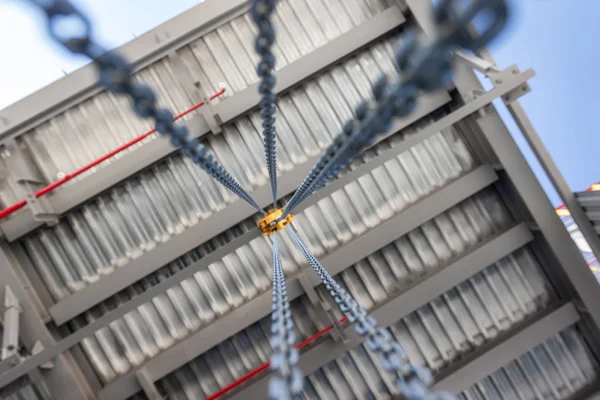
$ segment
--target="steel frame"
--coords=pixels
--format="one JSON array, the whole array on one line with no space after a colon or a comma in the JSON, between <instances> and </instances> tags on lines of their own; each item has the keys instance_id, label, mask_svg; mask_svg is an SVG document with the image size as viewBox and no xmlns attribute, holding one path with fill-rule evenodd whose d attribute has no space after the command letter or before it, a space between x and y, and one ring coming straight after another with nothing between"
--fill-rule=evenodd
<instances>
[{"instance_id":1,"label":"steel frame","mask_svg":"<svg viewBox=\"0 0 600 400\"><path fill-rule=\"evenodd\" d=\"M192 42L206 33L248 10L247 0L207 0L118 48L119 52L134 65L134 70L140 70L164 57L174 48L180 48ZM15 138L50 118L103 90L98 85L97 72L94 65L88 64L16 103L0 111L0 143L9 138Z\"/></svg>"},{"instance_id":2,"label":"steel frame","mask_svg":"<svg viewBox=\"0 0 600 400\"><path fill-rule=\"evenodd\" d=\"M177 258L182 254L191 250L206 241L254 215L256 211L245 202L237 201L163 244L158 245L155 249L128 263L126 268L122 268L64 299L49 308L49 312L55 322L60 325L116 293L116 291L123 289ZM443 106L450 98L445 91L425 98L415 113L408 118L397 121L390 133L398 132L417 120ZM291 171L281 174L279 187L280 199L294 192L316 160L315 156ZM324 196L332 193L346 184L380 165L382 158L378 157L329 185L319 193ZM250 193L261 207L265 207L272 203L270 187L263 187ZM248 240L239 244L234 248L229 247L229 252L258 236L259 230L254 230L243 236ZM397 152L409 148L404 144L395 148L387 154L390 159ZM313 198L303 204L299 211L315 203L318 198ZM182 273L173 278L180 281ZM200 269L188 267L196 272Z\"/></svg>"},{"instance_id":3,"label":"steel frame","mask_svg":"<svg viewBox=\"0 0 600 400\"><path fill-rule=\"evenodd\" d=\"M405 20L398 7L390 7L348 32L322 46L300 59L293 62L275 73L277 84L274 91L280 94L340 60L353 54L369 43L402 25ZM48 207L58 216L62 215L77 206L114 186L120 182L177 151L167 140L153 140L140 148L102 168L68 187L64 187L47 197ZM224 124L256 107L260 99L256 83L216 104L214 110ZM31 209L28 208L0 222L0 230L8 240L12 241L43 225L44 221L37 220ZM186 123L193 137L201 137L211 132L211 127L202 115L198 115Z\"/></svg>"},{"instance_id":4,"label":"steel frame","mask_svg":"<svg viewBox=\"0 0 600 400\"><path fill-rule=\"evenodd\" d=\"M408 208L394 217L348 243L343 247L330 253L322 259L323 264L327 265L330 275L337 275L354 264L434 217L492 184L498 178L490 166L481 166L465 176L458 179L448 187L442 189ZM198 331L147 362L144 366L153 380L158 380L221 342L223 338L218 332L226 332L233 335L270 314L271 293L266 292ZM122 376L104 388L98 395L99 400L125 398L139 391L139 386L130 374ZM286 277L289 301L293 300L304 294L304 289L298 278L305 272ZM312 272L305 275L310 286L315 287L322 284L316 273Z\"/></svg>"},{"instance_id":5,"label":"steel frame","mask_svg":"<svg viewBox=\"0 0 600 400\"><path fill-rule=\"evenodd\" d=\"M0 286L4 287L9 286L14 296L18 301L21 311L19 318L20 322L19 339L30 354L34 354L34 344L39 341L46 349L54 347L56 343L38 313L38 305L31 299L36 297L23 288L31 286L21 280L25 277L20 277L13 267L14 263L10 256L10 251L0 244L0 267L2 272L0 276ZM23 384L37 381L40 386L47 386L49 392L55 394L62 393L67 399L80 400L87 400L92 394L87 384L77 372L76 368L68 362L68 358L63 354L58 353L55 357L50 358L41 363L37 363L24 374L18 376L25 378ZM5 369L8 365L12 368L3 371L3 375L26 363L37 355L33 355L28 359L22 360L17 356L3 361L1 369ZM53 367L43 371L39 368L48 361L53 361ZM0 385L1 389L9 385Z\"/></svg>"},{"instance_id":6,"label":"steel frame","mask_svg":"<svg viewBox=\"0 0 600 400\"><path fill-rule=\"evenodd\" d=\"M374 310L373 314L383 326L387 326L501 258L522 246L542 241L550 247L562 276L567 278L564 287L555 287L563 303L544 312L491 345L474 353L470 360L444 373L436 385L449 390L461 390L499 368L544 339L576 323L589 325L594 333L600 332L600 310L594 308L600 289L512 138L491 103L501 97L579 225L576 215L581 210L574 199L516 100L515 91L534 75L531 70L507 74L486 93L472 71L474 59L457 64L456 87L465 103L393 150L398 152L474 114L483 139L490 147L499 164L498 174L490 165L483 165L328 255L322 261L334 275L455 204L495 182L510 185L526 208L540 236L521 223L501 233ZM61 398L84 399L95 397L63 354L93 332L203 268L210 260L218 258L256 237L257 232L249 232L170 279L59 342L55 342L40 315L44 313L35 294L28 292L13 268L8 249L0 248L1 284L11 286L22 307L22 341L31 345L38 339L46 348L12 368L0 372L0 388L25 376L41 374L51 393L61 393ZM96 393L100 399L123 399L142 390L151 398L159 398L153 383L221 341L223 331L232 336L269 313L270 294L263 294L198 331L129 374L119 378ZM120 49L141 68L164 56L170 50L190 42L205 32L246 10L245 0L208 0ZM16 137L47 118L98 92L92 67L85 67L0 113L0 121L11 120L0 128L0 141ZM310 55L280 71L281 92L400 25L405 19L395 6L340 38L322 57L335 50L327 63ZM173 151L161 141L153 141L120 161L123 174L113 180L117 163L56 194L50 203L60 215ZM123 287L151 272L202 242L193 233L210 232L206 240L254 214L240 201L192 228L148 254L162 258L149 267L128 265ZM359 343L351 326L342 325L340 329L347 341L325 337L301 356L301 368L310 373ZM87 294L74 295L50 308L50 314L59 325L118 291L106 282L87 287ZM220 103L216 110L223 121L228 121L254 107L258 99L253 86ZM11 241L38 227L30 212L26 210L0 225ZM383 155L323 188L320 193L329 193L385 162ZM293 299L303 294L307 288L321 284L316 275L307 273L302 285L298 275L289 278L288 295ZM411 121L395 122L394 132L450 101L447 92L431 99ZM421 0L404 0L422 28L428 32L428 3ZM284 192L290 193L311 166L311 160L280 180L290 183ZM261 377L235 397L263 396L266 379ZM194 135L203 135L211 130L201 116L192 121ZM261 188L252 195L263 204L269 203L269 188ZM53 359L55 367L42 373L38 367ZM586 392L580 398L598 398L597 394ZM307 207L317 201L314 197L302 206ZM81 192L80 197L73 197L74 192ZM600 348L592 348L598 356ZM400 18L391 22L394 15Z\"/></svg>"},{"instance_id":7,"label":"steel frame","mask_svg":"<svg viewBox=\"0 0 600 400\"><path fill-rule=\"evenodd\" d=\"M379 326L386 327L391 325L420 307L428 303L505 256L526 245L533 237L525 225L521 224L508 229L483 243L474 249L452 261L434 273L421 279L399 295L374 309L370 313L378 322ZM338 343L330 338L324 338L301 355L299 364L303 372L308 375L352 349L362 342L362 338L355 333L355 328L350 324L345 324L344 333L349 339L347 343ZM231 398L234 399L260 398L266 391L268 383L268 375L264 374ZM323 262L332 275L333 264Z\"/></svg>"},{"instance_id":8,"label":"steel frame","mask_svg":"<svg viewBox=\"0 0 600 400\"><path fill-rule=\"evenodd\" d=\"M65 299L50 308L50 312L54 321L60 325L94 305L152 272L203 242L231 227L254 214L254 210L241 201L229 206L150 252L128 264L126 268L121 269ZM533 71L526 71L505 81L471 103L465 105L427 127L395 148L399 151L403 151L441 130L449 127L488 104L525 83L533 75ZM423 97L415 113L408 119L400 119L394 122L390 134L400 131L411 123L440 107L450 98L443 91L432 97ZM286 195L293 192L313 165L316 157L288 172L281 175L280 193ZM326 196L364 173L362 167L358 169L322 189L319 194ZM251 194L262 207L270 203L270 188L263 187ZM168 286L161 286L161 291L192 275L180 273L165 282ZM367 163L372 170L395 155L388 152L388 158L382 155ZM258 233L244 235L245 241L236 238L235 243L240 243L233 247L229 244L226 251L231 251L253 239ZM305 201L299 211L317 201L314 197ZM197 263L187 269L192 274L201 269L196 267ZM219 250L219 254L228 254Z\"/></svg>"},{"instance_id":9,"label":"steel frame","mask_svg":"<svg viewBox=\"0 0 600 400\"><path fill-rule=\"evenodd\" d=\"M232 323L238 326L236 332L265 316L269 309L268 304L270 298L263 296L250 302L207 327L213 327L208 330L202 330L186 339L163 354L159 361L149 360L157 365L166 367L159 375L163 376L175 367L171 363L183 364L187 358L181 358L181 354L188 355L189 348L195 343L202 342L208 339L215 340L219 335L213 335L213 328L217 332L221 332L229 327ZM461 107L422 130L419 134L412 136L402 144L403 150L475 113L483 107L490 104L493 100L507 93L524 83L533 75L532 71L526 71L507 80L474 101ZM28 360L23 364L4 375L0 376L0 387L16 379L26 373L37 365L41 364L75 345L101 327L118 318L139 305L136 301L138 297L123 306L99 319L77 332L62 340L54 346ZM150 297L163 291L180 281L190 276L202 267L197 263L156 287L147 292ZM119 386L123 393L134 393L142 389L135 377L126 376L115 382L123 382ZM424 214L433 217L442 210L437 205L426 200L414 205L419 207L419 211L411 214L416 215ZM247 242L243 235L239 243L234 240L222 250L228 252ZM302 290L300 286L290 282L290 294L296 291L294 298L301 294ZM322 190L328 189L332 185L343 183L344 178L349 179L350 173L344 177L335 181ZM447 190L453 192L464 192L454 184L448 186ZM215 344L209 346L195 347L197 355ZM375 238L381 232L378 228L373 229L372 234ZM490 181L482 184L481 188L492 182L496 178L494 173ZM109 386L101 393L107 393L105 398L110 398ZM250 312L252 316L248 321L241 319ZM400 120L394 124L394 130L399 130ZM440 199L448 197L444 192L439 192ZM387 243L382 243L379 247L375 246L371 252L375 251ZM338 265L335 258L331 258L332 265ZM309 206L311 200L307 200L303 207ZM481 167L490 172L490 167ZM270 194L265 189L265 198ZM255 310L262 310L258 315ZM363 257L371 253L365 252ZM318 284L315 277L314 285ZM178 346L183 351L177 351ZM385 234L379 236L386 238ZM353 261L359 261L360 257ZM207 332L199 336L201 332ZM428 220L424 218L421 222ZM164 363L170 360L169 364ZM380 157L372 161L377 161ZM352 246L358 248L362 246Z\"/></svg>"}]
</instances>

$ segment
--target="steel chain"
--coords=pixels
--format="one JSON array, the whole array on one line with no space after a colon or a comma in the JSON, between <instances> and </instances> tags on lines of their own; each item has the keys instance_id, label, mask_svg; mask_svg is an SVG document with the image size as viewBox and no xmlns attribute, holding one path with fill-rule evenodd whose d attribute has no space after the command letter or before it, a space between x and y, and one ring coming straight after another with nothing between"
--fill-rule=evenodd
<instances>
[{"instance_id":1,"label":"steel chain","mask_svg":"<svg viewBox=\"0 0 600 400\"><path fill-rule=\"evenodd\" d=\"M99 81L106 89L113 93L126 95L131 99L134 112L143 119L153 118L158 133L169 137L173 146L180 148L184 155L190 158L216 180L262 213L262 209L241 186L214 157L211 151L196 138L191 138L185 125L174 123L174 116L169 110L157 108L156 95L149 86L133 81L133 67L118 53L114 51L107 52L104 48L93 42L91 37L92 31L90 20L67 0L28 0L44 11L47 18L47 27L50 37L74 54L84 55L92 59L99 70ZM61 24L66 18L73 24L77 23L83 29L79 35L61 35Z\"/></svg>"},{"instance_id":2,"label":"steel chain","mask_svg":"<svg viewBox=\"0 0 600 400\"><path fill-rule=\"evenodd\" d=\"M505 0L470 0L466 6L462 7L463 0L440 0L434 10L436 32L430 37L420 34L415 27L403 34L398 42L395 52L395 60L398 70L398 75L391 79L383 74L372 87L373 99L362 101L355 109L355 118L347 121L342 130L322 154L318 161L289 201L285 206L282 218L288 215L296 206L344 169L358 156L375 142L377 136L389 130L394 117L404 117L412 113L416 107L418 92L434 92L451 83L452 61L452 50L461 47L475 52L490 42L503 28L507 19L507 9ZM469 27L478 15L484 15L490 18L486 28L478 37L472 37L469 32Z\"/></svg>"},{"instance_id":3,"label":"steel chain","mask_svg":"<svg viewBox=\"0 0 600 400\"><path fill-rule=\"evenodd\" d=\"M396 386L401 394L408 400L454 400L455 396L446 392L431 392L429 388L432 382L432 376L427 368L411 364L402 346L392 338L388 330L377 326L376 322L372 317L368 316L366 310L360 306L345 289L341 287L310 252L295 232L291 231L293 237L307 260L341 310L355 327L357 333L364 338L368 348L379 355L382 365L387 372L393 375Z\"/></svg>"},{"instance_id":4,"label":"steel chain","mask_svg":"<svg viewBox=\"0 0 600 400\"><path fill-rule=\"evenodd\" d=\"M273 233L273 277L271 327L271 334L270 343L273 351L270 366L274 373L269 382L269 400L298 400L302 398L303 382L302 372L297 366L299 358L298 350L294 347L296 340L293 321L287 292L281 258L277 243L276 233Z\"/></svg>"},{"instance_id":5,"label":"steel chain","mask_svg":"<svg viewBox=\"0 0 600 400\"><path fill-rule=\"evenodd\" d=\"M262 122L264 145L266 162L272 189L274 208L276 208L277 198L277 173L276 150L276 130L275 126L276 106L276 96L273 90L276 83L276 78L273 72L276 61L272 49L276 36L271 20L271 16L276 6L276 0L252 0L251 9L251 15L258 29L258 33L255 42L255 50L260 55L260 60L257 67L257 73L260 78L260 82L258 89L261 96L260 105L260 115Z\"/></svg>"}]
</instances>

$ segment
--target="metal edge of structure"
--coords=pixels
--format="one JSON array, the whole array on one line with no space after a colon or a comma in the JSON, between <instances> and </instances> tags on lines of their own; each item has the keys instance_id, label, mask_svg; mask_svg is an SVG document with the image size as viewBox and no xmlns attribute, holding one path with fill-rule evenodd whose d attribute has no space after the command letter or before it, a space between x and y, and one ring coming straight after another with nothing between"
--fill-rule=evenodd
<instances>
[{"instance_id":1,"label":"metal edge of structure","mask_svg":"<svg viewBox=\"0 0 600 400\"><path fill-rule=\"evenodd\" d=\"M281 69L275 73L277 81L275 92L279 94L344 58L354 53L404 23L405 18L397 7L393 6L383 11L349 31ZM61 215L165 157L177 151L168 140L153 140L120 159L116 159L109 165L73 184L49 195L47 199L52 210ZM254 84L215 105L215 109L224 124L232 120L257 106L260 96L257 88L258 84ZM45 223L35 220L32 211L28 208L0 222L0 229L11 242ZM192 136L200 137L212 131L200 114L187 123Z\"/></svg>"},{"instance_id":2,"label":"metal edge of structure","mask_svg":"<svg viewBox=\"0 0 600 400\"><path fill-rule=\"evenodd\" d=\"M86 296L75 294L51 307L50 311L55 322L61 324L88 308L111 295L116 291L113 284L131 283L161 266L151 257L146 261L138 261L140 272L134 273L135 266L129 265L124 269L114 272L111 276L118 273L131 274L129 278L122 276L115 282L111 282L107 289L90 289L99 287L100 281L77 293L86 293ZM506 80L501 84L465 106L461 107L427 127L395 148L407 148L470 115L499 97L522 84L533 76L533 72L529 70ZM188 241L193 239L193 243L188 243L186 249L191 250L193 244L198 244L210 238L208 231L212 235L217 234L242 220L251 216L255 212L244 204L239 202L229 206L214 216L207 219L176 237L172 241ZM311 159L291 172L293 176L285 174L281 176L280 193L292 192L310 168L314 160ZM270 200L270 188L262 188L252 194L260 204L267 204ZM180 273L165 282L164 290L186 278ZM319 193L324 194L333 192L332 188L342 184L343 180L338 180L325 187ZM395 121L391 132L395 132L409 124L400 119ZM424 115L424 103L422 99L414 116ZM198 268L191 265L188 269L190 274L197 272ZM302 206L306 207L316 199L309 199ZM218 224L220 231L216 232L213 225ZM99 294L92 293L93 290L99 290ZM174 258L182 253L175 252ZM240 247L246 242L238 242ZM161 249L165 246L160 246L156 249ZM432 107L437 103L433 102ZM373 160L369 164L377 161Z\"/></svg>"},{"instance_id":3,"label":"metal edge of structure","mask_svg":"<svg viewBox=\"0 0 600 400\"><path fill-rule=\"evenodd\" d=\"M477 168L471 172L413 205L375 228L351 241L344 246L322 257L322 263L327 266L330 274L335 275L434 217L492 184L498 177L491 167L486 165ZM222 332L227 332L227 337L231 336L268 315L270 311L271 293L265 292L257 297L186 338L142 365L154 382L218 344L224 339ZM108 384L98 395L99 400L114 400L126 398L138 392L141 388L133 373L129 373ZM287 278L287 288L289 300L292 301L305 292L299 280L300 272ZM306 283L314 287L322 283L316 274L308 273Z\"/></svg>"},{"instance_id":4,"label":"metal edge of structure","mask_svg":"<svg viewBox=\"0 0 600 400\"><path fill-rule=\"evenodd\" d=\"M156 270L173 260L256 213L252 207L241 201L237 201L166 242L159 245L154 249L131 261L124 267L119 269L57 303L49 308L49 312L54 321L59 325L67 321ZM446 104L451 99L445 91L423 98L417 111L408 118L397 120L389 134L395 133ZM300 184L316 161L316 156L290 171L281 174L279 188L280 198L292 193ZM341 188L346 184L375 168L383 162L384 158L378 157L319 190L319 195L326 196ZM387 152L388 156L387 160L407 149L414 144L437 132L436 130L427 135L418 135L415 139L405 141ZM270 187L262 187L251 194L260 206L264 207L272 202ZM318 201L318 196L307 200L297 212ZM252 238L258 236L257 230Z\"/></svg>"},{"instance_id":5,"label":"metal edge of structure","mask_svg":"<svg viewBox=\"0 0 600 400\"><path fill-rule=\"evenodd\" d=\"M582 321L580 325L585 328L585 336L598 363L600 356L600 310L597 306L597 300L600 296L600 286L556 212L544 190L493 104L489 105L481 110L475 122L481 131L481 135L502 167L514 192L518 199L513 199L527 210L531 220L540 234L536 241L547 248L551 254L543 255L553 261L544 270L561 298L575 299L582 312ZM466 104L475 101L484 88L472 69L465 65L458 63L454 75L455 87ZM434 26L431 11L432 3L419 0L405 0L412 14L426 34L431 34ZM512 117L529 143L537 135L529 121L518 120L524 116L513 112ZM540 161L545 172L552 182L564 181L558 170ZM529 91L525 86L519 91L503 97L504 101L510 103ZM521 73L515 65L500 72L503 78ZM486 49L482 49L480 55L490 61L491 57ZM473 34L478 34L476 29L471 25ZM542 147L541 143L534 144Z\"/></svg>"},{"instance_id":6,"label":"metal edge of structure","mask_svg":"<svg viewBox=\"0 0 600 400\"><path fill-rule=\"evenodd\" d=\"M55 341L38 313L36 305L21 280L13 269L11 260L9 255L1 245L0 247L0 266L2 270L0 277L3 293L5 285L10 288L18 300L20 309L19 328L19 336L22 344L31 352L35 342L39 341L46 349L55 346ZM91 395L90 388L80 380L73 365L69 364L66 357L62 354L57 354L55 359L53 356L54 368L44 372L45 384L52 393L63 393L67 398L75 400L86 400ZM3 389L7 385L0 385ZM11 372L12 368L6 371Z\"/></svg>"},{"instance_id":7,"label":"metal edge of structure","mask_svg":"<svg viewBox=\"0 0 600 400\"><path fill-rule=\"evenodd\" d=\"M155 28L139 36L135 39L115 49L119 51L138 70L154 62L157 58L161 58L174 48L179 48L192 41L205 32L212 29L221 24L224 19L240 10L249 8L247 0L208 0L178 15ZM14 137L25 132L34 126L102 90L98 85L98 79L96 67L90 63L80 68L0 111L0 121L5 121L0 126L0 141L6 140L9 135Z\"/></svg>"},{"instance_id":8,"label":"metal edge of structure","mask_svg":"<svg viewBox=\"0 0 600 400\"><path fill-rule=\"evenodd\" d=\"M428 303L489 266L499 259L526 245L533 237L527 227L523 224L519 224L505 231L482 243L472 250L452 261L445 267L415 283L407 290L381 305L375 307L369 314L377 321L379 326L388 327L420 307ZM347 352L353 349L364 340L355 332L355 327L347 323L344 327L344 333L349 341L345 343L335 342L331 337L323 338L320 342L301 354L299 364L302 371L308 375ZM262 398L267 392L269 374L264 374L230 398L237 400L255 398Z\"/></svg>"},{"instance_id":9,"label":"metal edge of structure","mask_svg":"<svg viewBox=\"0 0 600 400\"><path fill-rule=\"evenodd\" d=\"M572 191L545 147L536 130L517 100L511 101L503 100L512 117L523 134L529 146L532 150L567 208L584 238L597 258L600 257L600 238L587 216L583 208L577 200L575 195Z\"/></svg>"}]
</instances>

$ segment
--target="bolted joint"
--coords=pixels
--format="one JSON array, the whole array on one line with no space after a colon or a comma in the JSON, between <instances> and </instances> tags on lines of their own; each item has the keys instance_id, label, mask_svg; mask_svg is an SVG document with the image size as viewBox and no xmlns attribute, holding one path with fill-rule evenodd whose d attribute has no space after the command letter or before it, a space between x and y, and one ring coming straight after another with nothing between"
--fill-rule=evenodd
<instances>
[{"instance_id":1,"label":"bolted joint","mask_svg":"<svg viewBox=\"0 0 600 400\"><path fill-rule=\"evenodd\" d=\"M280 219L283 214L284 208L283 208L269 210L265 216L265 217L258 221L257 225L261 230L264 236L267 236L274 232L280 231L293 221L293 216L289 213L284 219Z\"/></svg>"}]
</instances>

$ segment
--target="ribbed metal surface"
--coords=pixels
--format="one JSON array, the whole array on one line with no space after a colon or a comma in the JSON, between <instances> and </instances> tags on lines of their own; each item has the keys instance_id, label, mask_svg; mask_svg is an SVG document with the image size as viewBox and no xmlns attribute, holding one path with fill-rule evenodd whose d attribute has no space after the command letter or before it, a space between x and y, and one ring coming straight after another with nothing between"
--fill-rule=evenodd
<instances>
[{"instance_id":1,"label":"ribbed metal surface","mask_svg":"<svg viewBox=\"0 0 600 400\"><path fill-rule=\"evenodd\" d=\"M104 381L108 381L138 365L215 319L238 307L270 288L272 250L269 241L260 236L195 275L195 279L186 280L124 318L113 323L82 343L84 349ZM322 255L338 248L345 243L396 214L410 204L468 170L474 163L453 131L449 130L433 137L320 201L297 215L294 223L303 239L315 255ZM462 204L447 215L442 215L399 242L395 251L401 252L391 270L382 267L376 270L389 289L394 276L409 278L436 266L494 232L496 224L500 224L507 219L496 200L484 194ZM252 225L248 222L194 250L120 294L85 314L84 320L76 320L71 323L75 329L94 319L201 258L245 231ZM306 262L289 236L283 232L280 246L286 273L291 274ZM352 274L344 276L350 286L360 284ZM372 293L380 289L371 282L367 286ZM453 152L450 143L458 145L459 153ZM391 139L377 148L394 145ZM411 169L409 175L402 170L403 165ZM33 246L29 249L39 253L39 248ZM359 266L359 274L366 274ZM374 156L376 150L366 157Z\"/></svg>"},{"instance_id":2,"label":"ribbed metal surface","mask_svg":"<svg viewBox=\"0 0 600 400\"><path fill-rule=\"evenodd\" d=\"M48 183L52 182L101 156L150 129L150 123L135 116L127 100L103 92L55 117L23 136L23 144L31 151L37 165ZM274 53L277 59L276 69L280 69L365 21L387 7L382 0L286 0L278 2L274 23L278 34ZM254 49L255 29L248 12L210 32L191 44L177 50L186 69L200 84L205 94L210 95L226 87L225 96L230 96L258 81L255 69L257 61ZM178 111L183 111L201 99L190 97L190 88L184 89L176 77L177 66L167 57L136 73L136 78L149 84L158 92L160 105ZM278 121L288 120L288 127L279 129L279 133L285 135L285 129L293 129L293 124L300 115L309 118L306 113L293 110L292 99L280 100L281 111L289 110ZM360 87L365 78L354 79L353 73L364 74L356 62L348 68L349 78L340 71L333 77L346 80L348 90L351 86L350 80ZM20 199L18 188L11 186L0 188L0 201L6 206ZM376 60L383 55L376 51L371 59L364 57L361 65L372 74L379 74ZM298 144L285 148L291 153L288 162L304 157ZM228 136L250 136L244 129L254 130L249 121L244 121L238 132L229 132ZM216 152L237 139L231 138L225 141L218 139L211 141ZM121 157L156 137L154 135L114 157ZM182 119L187 120L198 113L193 111ZM390 63L381 63L380 68L388 68ZM79 176L80 178L95 172L91 170ZM257 153L258 160L263 161L262 154ZM233 151L246 151L237 146ZM303 129L307 135L308 128Z\"/></svg>"},{"instance_id":3,"label":"ribbed metal surface","mask_svg":"<svg viewBox=\"0 0 600 400\"><path fill-rule=\"evenodd\" d=\"M594 227L597 233L600 235L600 191L591 191L576 193L576 197L580 204L583 208L588 218Z\"/></svg>"},{"instance_id":4,"label":"ribbed metal surface","mask_svg":"<svg viewBox=\"0 0 600 400\"><path fill-rule=\"evenodd\" d=\"M597 374L592 362L592 357L588 352L583 340L575 329L571 328L564 331L523 355L503 368L461 394L460 398L464 400L495 399L509 400L516 399L563 399L567 398L594 381Z\"/></svg>"},{"instance_id":5,"label":"ribbed metal surface","mask_svg":"<svg viewBox=\"0 0 600 400\"><path fill-rule=\"evenodd\" d=\"M174 155L168 159L71 213L53 228L42 228L22 241L54 299L59 300L95 281L163 242L221 209L237 198L211 180L208 175L179 155ZM360 96L368 96L369 83L382 71L393 71L390 41L386 41L339 66L279 99L278 135L279 139L279 165L282 170L289 170L307 161L307 157L317 155L345 119L351 115L351 106L359 101ZM398 176L399 185L404 185L409 175L415 183L415 188L402 195L396 195L395 203L399 205L405 202L401 197L427 191L460 172L462 163L471 162L463 144L447 136L430 140L426 146L419 146L412 154L403 156L401 166L395 161L392 173L380 172L373 179L385 179L380 185L387 191L397 193L387 176ZM260 121L257 113L253 113L225 127L222 134L208 137L207 142L228 170L248 189L265 185L268 181L260 135ZM360 214L371 213L368 208L384 201L380 189L373 191L367 188L366 192L370 198L358 194L356 198L365 200L358 208ZM378 217L367 217L366 225L373 226ZM391 210L378 210L379 219ZM363 185L378 185L365 179ZM453 146L454 155L446 149ZM442 168L449 171L433 171Z\"/></svg>"},{"instance_id":6,"label":"ribbed metal surface","mask_svg":"<svg viewBox=\"0 0 600 400\"><path fill-rule=\"evenodd\" d=\"M435 371L442 370L467 353L487 342L545 306L553 297L534 259L527 250L521 249L487 268L467 281L405 317L390 327L390 332L405 348L412 362L425 364ZM493 231L495 224L489 215L475 222L456 225L454 233L440 237L441 227L460 215L477 215L478 202L493 202L492 194L487 192L463 203L403 237L342 273L340 282L345 285L367 310L390 298L395 291L405 288L409 281L440 266L443 259L452 253L457 254L464 252ZM160 381L159 384L170 399L188 400L205 398L267 361L270 353L268 337L268 317L235 335ZM334 399L369 398L389 398L394 392L394 387L374 355L361 344L353 351L317 371L307 379L306 394L308 398ZM291 303L299 340L305 339L325 327L326 321L320 321L307 298L303 297ZM429 229L437 233L437 237L427 234Z\"/></svg>"}]
</instances>

